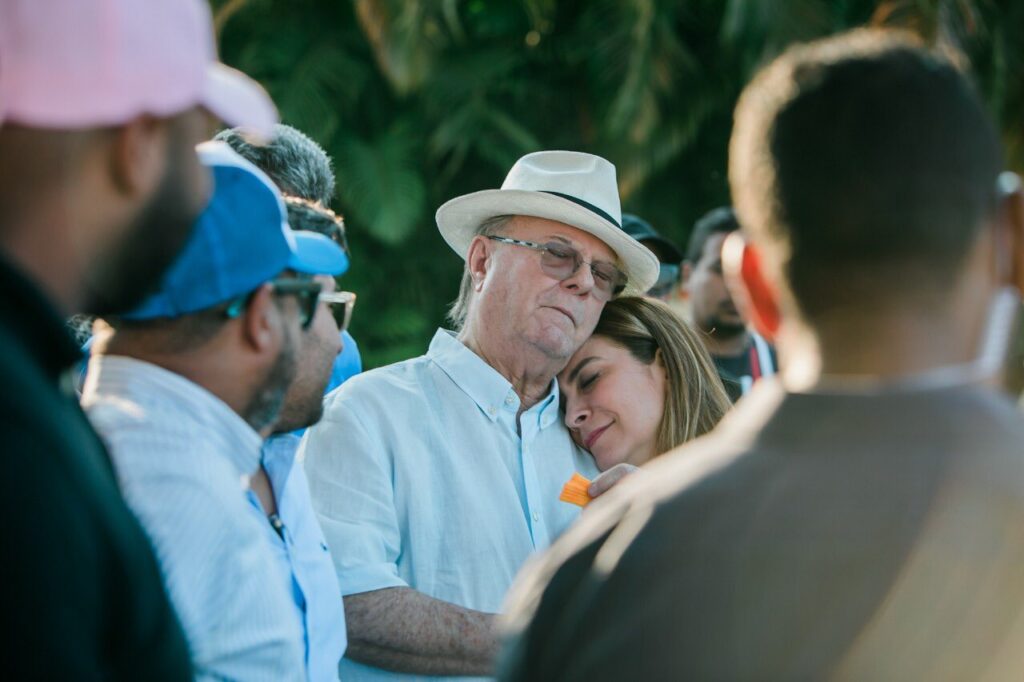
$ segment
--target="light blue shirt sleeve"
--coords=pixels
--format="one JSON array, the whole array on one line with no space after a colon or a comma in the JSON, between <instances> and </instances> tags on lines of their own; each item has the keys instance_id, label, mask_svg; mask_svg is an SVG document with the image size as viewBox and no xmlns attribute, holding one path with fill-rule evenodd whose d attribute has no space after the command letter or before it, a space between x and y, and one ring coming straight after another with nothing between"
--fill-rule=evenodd
<instances>
[{"instance_id":1,"label":"light blue shirt sleeve","mask_svg":"<svg viewBox=\"0 0 1024 682\"><path fill-rule=\"evenodd\" d=\"M197 664L197 679L234 679L269 680L302 679L303 666L298 646L298 620L280 618L280 614L291 615L292 611L283 601L284 591L267 589L268 576L279 584L284 581L270 561L269 552L251 524L236 524L237 510L226 508L223 500L185 478L162 477L158 484L146 486L147 493L156 494L144 501L141 495L132 495L135 507L156 547L169 591L188 637L193 657ZM173 499L173 515L163 511Z\"/></svg>"},{"instance_id":2,"label":"light blue shirt sleeve","mask_svg":"<svg viewBox=\"0 0 1024 682\"><path fill-rule=\"evenodd\" d=\"M390 457L381 434L369 432L363 425L356 400L349 399L340 391L328 397L328 404L337 403L316 426L308 431L300 448L300 458L304 457L312 502L334 562L342 594L347 595L391 587L408 586L398 573L397 562L401 547L401 533L396 514Z\"/></svg>"}]
</instances>

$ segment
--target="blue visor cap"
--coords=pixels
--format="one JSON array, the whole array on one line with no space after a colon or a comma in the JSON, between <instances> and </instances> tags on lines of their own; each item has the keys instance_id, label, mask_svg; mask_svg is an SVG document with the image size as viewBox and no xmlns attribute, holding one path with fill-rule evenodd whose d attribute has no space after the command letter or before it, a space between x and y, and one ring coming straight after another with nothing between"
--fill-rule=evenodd
<instances>
[{"instance_id":1,"label":"blue visor cap","mask_svg":"<svg viewBox=\"0 0 1024 682\"><path fill-rule=\"evenodd\" d=\"M311 275L340 275L348 269L348 258L342 249L330 239L319 234L294 232L287 226L287 213L279 191L266 175L222 142L207 142L197 146L200 161L212 171L214 189L209 204L197 220L193 233L185 247L164 278L159 290L137 308L122 316L128 319L172 318L200 311L225 302L252 291L287 269Z\"/></svg>"}]
</instances>

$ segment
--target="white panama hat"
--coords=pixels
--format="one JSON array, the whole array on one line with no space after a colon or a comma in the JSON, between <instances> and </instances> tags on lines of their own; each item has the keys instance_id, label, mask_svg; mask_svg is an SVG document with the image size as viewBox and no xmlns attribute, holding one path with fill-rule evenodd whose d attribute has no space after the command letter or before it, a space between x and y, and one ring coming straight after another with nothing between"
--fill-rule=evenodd
<instances>
[{"instance_id":1,"label":"white panama hat","mask_svg":"<svg viewBox=\"0 0 1024 682\"><path fill-rule=\"evenodd\" d=\"M499 215L523 215L558 221L594 235L610 247L619 259L628 280L624 293L630 295L642 295L656 282L660 268L657 256L622 230L620 205L614 165L599 156L574 151L540 151L523 156L513 165L500 189L480 191L451 199L436 211L436 221L442 236L453 250L465 260L471 242L483 221Z\"/></svg>"}]
</instances>

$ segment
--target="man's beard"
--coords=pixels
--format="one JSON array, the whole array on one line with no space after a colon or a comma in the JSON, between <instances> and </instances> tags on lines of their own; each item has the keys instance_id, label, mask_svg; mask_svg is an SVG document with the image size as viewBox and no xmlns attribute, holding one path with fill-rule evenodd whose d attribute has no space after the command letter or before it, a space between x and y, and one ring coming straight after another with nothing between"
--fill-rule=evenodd
<instances>
[{"instance_id":1,"label":"man's beard","mask_svg":"<svg viewBox=\"0 0 1024 682\"><path fill-rule=\"evenodd\" d=\"M282 433L312 426L320 420L323 414L323 402L325 390L330 379L333 366L333 358L328 358L322 348L307 348L303 352L303 362L311 362L310 354L315 354L318 358L322 356L326 358L322 366L318 366L315 373L311 371L308 376L303 376L303 371L299 370L286 395L284 403L274 429L274 433ZM305 334L312 334L312 329Z\"/></svg>"},{"instance_id":2,"label":"man's beard","mask_svg":"<svg viewBox=\"0 0 1024 682\"><path fill-rule=\"evenodd\" d=\"M268 372L262 384L255 393L244 411L243 417L254 430L259 431L277 420L289 386L295 377L297 362L296 354L297 341L293 333L286 328L280 353Z\"/></svg>"},{"instance_id":3,"label":"man's beard","mask_svg":"<svg viewBox=\"0 0 1024 682\"><path fill-rule=\"evenodd\" d=\"M190 188L194 185L183 176L189 166L180 157L172 156L159 186L152 197L133 219L119 242L93 265L86 280L83 311L98 315L118 314L129 311L158 289L166 272L184 247L192 233L195 222L202 208L190 194ZM189 146L184 152L195 154L194 150ZM172 149L183 146L171 141Z\"/></svg>"},{"instance_id":4,"label":"man's beard","mask_svg":"<svg viewBox=\"0 0 1024 682\"><path fill-rule=\"evenodd\" d=\"M724 322L719 318L712 316L706 320L706 325L701 325L704 330L710 335L718 339L731 339L746 333L747 329L746 325L740 322Z\"/></svg>"}]
</instances>

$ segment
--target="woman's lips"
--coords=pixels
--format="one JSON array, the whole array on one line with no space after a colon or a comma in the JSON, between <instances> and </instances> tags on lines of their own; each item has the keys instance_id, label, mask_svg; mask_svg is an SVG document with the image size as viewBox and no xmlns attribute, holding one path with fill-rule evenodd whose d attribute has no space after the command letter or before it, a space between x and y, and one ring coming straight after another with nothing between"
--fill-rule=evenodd
<instances>
[{"instance_id":1,"label":"woman's lips","mask_svg":"<svg viewBox=\"0 0 1024 682\"><path fill-rule=\"evenodd\" d=\"M611 424L609 424L590 433L586 438L584 442L586 449L591 450L593 445L602 434L608 429Z\"/></svg>"}]
</instances>

